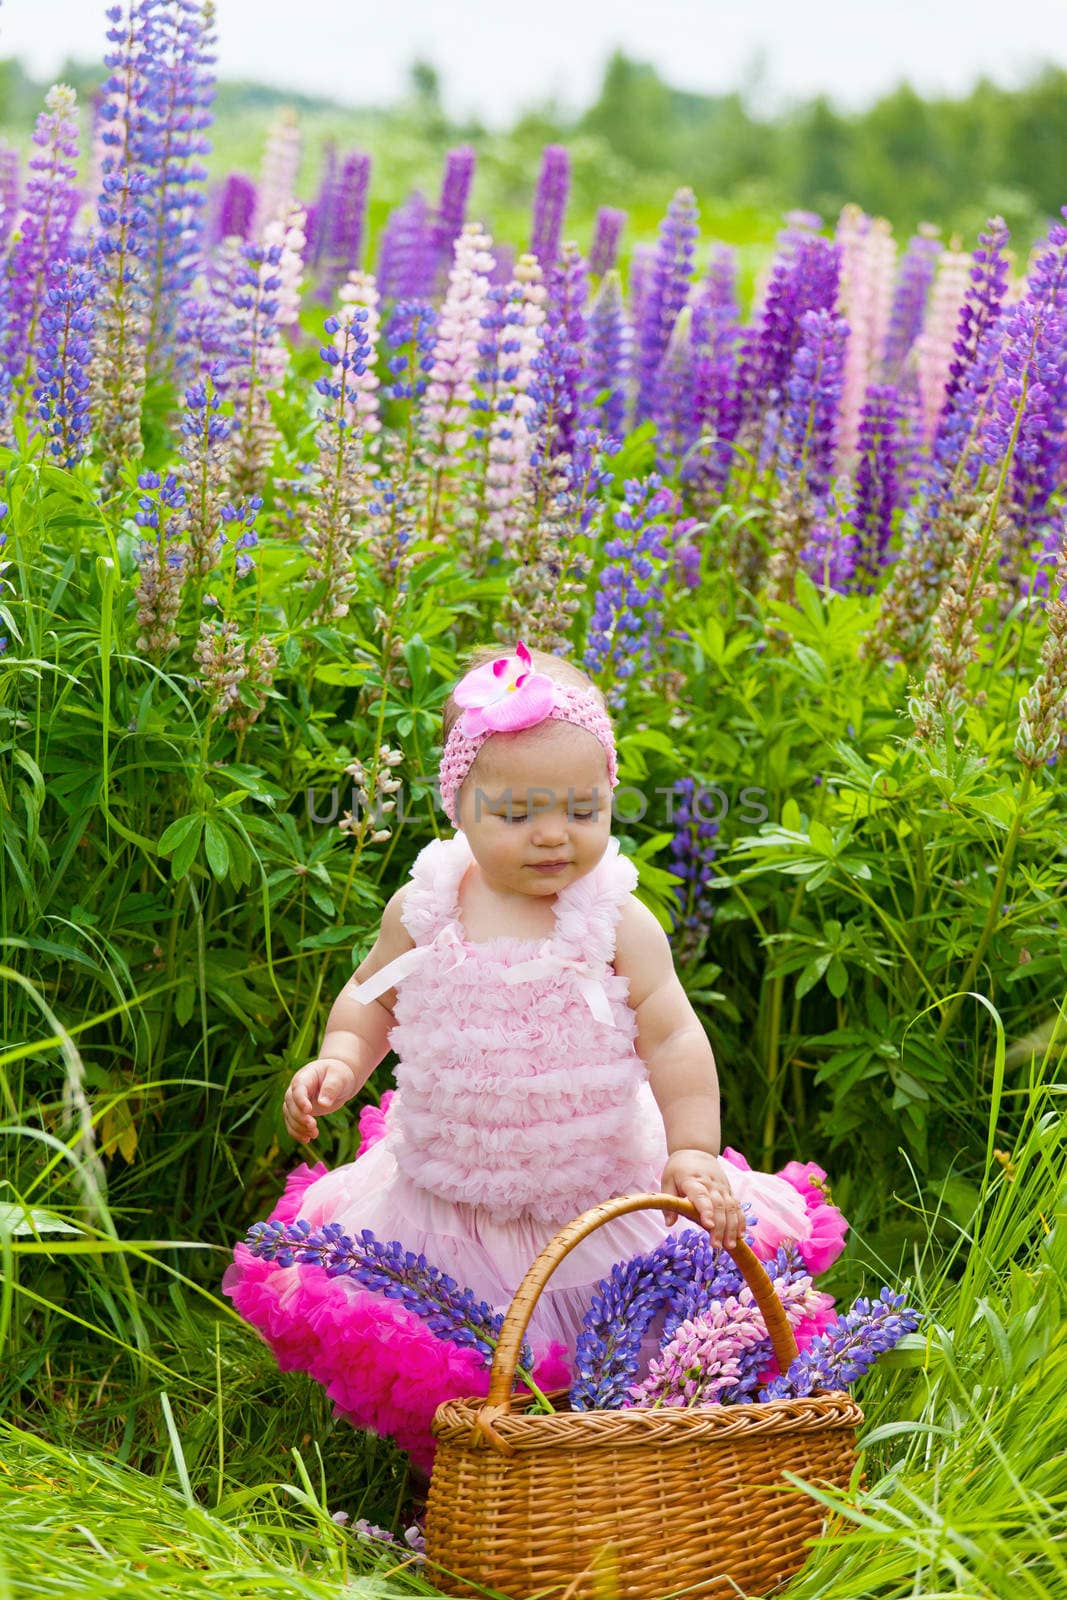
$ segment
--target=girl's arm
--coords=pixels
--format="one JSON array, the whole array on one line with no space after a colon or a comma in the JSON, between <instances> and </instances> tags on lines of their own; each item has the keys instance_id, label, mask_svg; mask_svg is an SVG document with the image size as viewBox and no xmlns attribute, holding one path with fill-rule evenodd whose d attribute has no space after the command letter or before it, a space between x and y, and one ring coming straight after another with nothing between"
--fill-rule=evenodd
<instances>
[{"instance_id":1,"label":"girl's arm","mask_svg":"<svg viewBox=\"0 0 1067 1600\"><path fill-rule=\"evenodd\" d=\"M389 1035L394 1023L395 988L366 1004L351 998L351 985L368 978L414 945L400 917L406 884L386 903L376 943L338 996L329 1014L319 1056L295 1073L284 1099L283 1113L289 1134L303 1143L318 1136L316 1115L334 1111L356 1095L387 1053Z\"/></svg>"},{"instance_id":2,"label":"girl's arm","mask_svg":"<svg viewBox=\"0 0 1067 1600\"><path fill-rule=\"evenodd\" d=\"M638 1022L635 1046L648 1071L649 1080L664 1122L669 1158L663 1174L663 1192L686 1196L697 1206L702 1221L719 1243L730 1245L743 1235L743 1221L727 1176L718 1159L720 1147L720 1112L718 1076L710 1042L675 972L670 944L654 915L634 896L625 905L618 926L615 969L629 981L629 1001ZM676 1213L664 1212L668 1225L676 1221Z\"/></svg>"}]
</instances>

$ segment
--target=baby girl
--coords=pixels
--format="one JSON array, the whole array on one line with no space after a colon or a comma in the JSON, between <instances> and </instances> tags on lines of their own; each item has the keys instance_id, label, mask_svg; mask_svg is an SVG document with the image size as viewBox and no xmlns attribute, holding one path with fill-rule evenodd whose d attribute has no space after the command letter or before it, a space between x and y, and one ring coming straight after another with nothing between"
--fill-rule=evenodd
<instances>
[{"instance_id":1,"label":"baby girl","mask_svg":"<svg viewBox=\"0 0 1067 1600\"><path fill-rule=\"evenodd\" d=\"M513 652L479 652L445 705L441 803L457 831L422 848L405 883L386 904L376 944L332 1006L319 1056L295 1073L284 1100L285 1126L299 1142L318 1137L318 1118L350 1102L391 1048L399 1058L382 1136L345 1166L295 1173L274 1217L339 1223L349 1235L368 1228L380 1240L397 1240L503 1311L532 1260L563 1224L604 1199L640 1191L687 1197L715 1242L731 1246L745 1232L740 1202L750 1200L767 1240L808 1237L804 1200L784 1180L721 1162L718 1082L712 1049L673 967L670 941L636 894L637 873L611 834L611 793L618 783L613 732L602 695L576 666L518 644ZM441 1353L449 1348L395 1302L307 1264L282 1268L239 1249L225 1284L239 1310L263 1331L283 1364L311 1371L355 1424L394 1436L422 1466L433 1458L428 1422L441 1399L485 1391L484 1373ZM539 1385L567 1384L577 1331L595 1285L615 1264L652 1247L672 1225L692 1226L669 1209L629 1214L599 1228L562 1262L534 1310L529 1331Z\"/></svg>"}]
</instances>

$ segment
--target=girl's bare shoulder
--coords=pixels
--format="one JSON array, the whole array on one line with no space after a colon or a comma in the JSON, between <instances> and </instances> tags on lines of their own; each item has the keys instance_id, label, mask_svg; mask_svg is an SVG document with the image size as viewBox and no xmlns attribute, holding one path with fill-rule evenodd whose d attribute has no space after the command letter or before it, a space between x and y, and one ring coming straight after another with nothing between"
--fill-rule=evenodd
<instances>
[{"instance_id":1,"label":"girl's bare shoulder","mask_svg":"<svg viewBox=\"0 0 1067 1600\"><path fill-rule=\"evenodd\" d=\"M617 974L629 979L629 1003L635 1008L674 971L672 951L668 937L653 913L632 891L622 903L616 930L616 946L613 966Z\"/></svg>"}]
</instances>

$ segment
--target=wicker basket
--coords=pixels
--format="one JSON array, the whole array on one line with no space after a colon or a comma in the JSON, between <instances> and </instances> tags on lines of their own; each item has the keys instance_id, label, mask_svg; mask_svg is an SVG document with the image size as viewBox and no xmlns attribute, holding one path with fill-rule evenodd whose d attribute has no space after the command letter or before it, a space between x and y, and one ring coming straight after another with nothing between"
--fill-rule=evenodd
<instances>
[{"instance_id":1,"label":"wicker basket","mask_svg":"<svg viewBox=\"0 0 1067 1600\"><path fill-rule=\"evenodd\" d=\"M536 1258L515 1295L495 1353L488 1397L445 1402L432 1423L438 1446L429 1492L426 1527L427 1577L448 1595L468 1596L490 1589L519 1600L554 1595L570 1600L593 1596L649 1600L677 1593L727 1600L768 1594L795 1574L823 1524L823 1511L814 1499L783 1484L786 1471L823 1484L846 1486L854 1466L854 1434L863 1414L847 1394L835 1393L773 1403L701 1408L644 1408L524 1415L510 1410L518 1353L534 1306L556 1265L599 1225L631 1211L663 1207L699 1221L689 1201L664 1195L631 1195L605 1202L568 1224ZM751 1249L740 1243L731 1253L761 1308L781 1370L796 1356L796 1342L770 1281ZM566 1390L551 1394L553 1404L566 1406Z\"/></svg>"}]
</instances>

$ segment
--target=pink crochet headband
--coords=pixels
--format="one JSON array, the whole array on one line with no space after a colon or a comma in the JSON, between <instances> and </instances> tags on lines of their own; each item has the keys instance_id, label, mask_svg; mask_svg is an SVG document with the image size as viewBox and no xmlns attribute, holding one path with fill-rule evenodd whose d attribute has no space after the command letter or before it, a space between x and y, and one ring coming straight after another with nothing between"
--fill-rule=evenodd
<instances>
[{"instance_id":1,"label":"pink crochet headband","mask_svg":"<svg viewBox=\"0 0 1067 1600\"><path fill-rule=\"evenodd\" d=\"M618 785L616 752L611 724L594 691L561 685L546 674L534 671L530 652L520 641L514 652L470 670L453 689L453 700L464 709L453 725L444 748L439 769L439 786L443 807L453 826L458 826L457 795L478 751L492 733L517 731L550 719L564 721L586 729L598 738L606 754L610 789Z\"/></svg>"}]
</instances>

